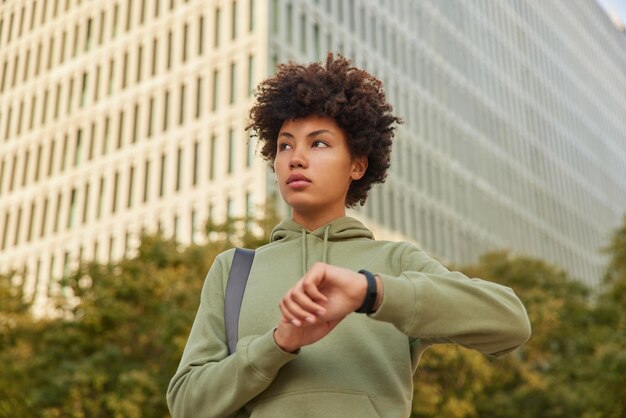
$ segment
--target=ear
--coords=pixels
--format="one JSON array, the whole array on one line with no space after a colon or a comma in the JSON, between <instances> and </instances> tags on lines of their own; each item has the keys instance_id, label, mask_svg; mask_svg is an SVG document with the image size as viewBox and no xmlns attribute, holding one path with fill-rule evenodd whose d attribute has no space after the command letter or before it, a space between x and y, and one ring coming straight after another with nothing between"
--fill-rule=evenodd
<instances>
[{"instance_id":1,"label":"ear","mask_svg":"<svg viewBox=\"0 0 626 418\"><path fill-rule=\"evenodd\" d=\"M367 169L368 165L368 160L367 156L361 156L359 157L354 157L352 163L351 171L350 175L352 180L357 180L361 179L364 175Z\"/></svg>"}]
</instances>

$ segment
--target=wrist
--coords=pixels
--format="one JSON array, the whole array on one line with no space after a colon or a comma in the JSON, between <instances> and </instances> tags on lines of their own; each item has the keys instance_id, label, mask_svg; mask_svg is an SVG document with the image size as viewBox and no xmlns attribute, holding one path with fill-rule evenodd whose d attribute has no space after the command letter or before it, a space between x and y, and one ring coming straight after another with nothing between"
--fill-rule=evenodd
<instances>
[{"instance_id":1,"label":"wrist","mask_svg":"<svg viewBox=\"0 0 626 418\"><path fill-rule=\"evenodd\" d=\"M377 294L375 303L373 308L372 313L375 313L377 311L381 304L383 299L384 288L382 280L379 275L375 275L375 277L377 288Z\"/></svg>"},{"instance_id":2,"label":"wrist","mask_svg":"<svg viewBox=\"0 0 626 418\"><path fill-rule=\"evenodd\" d=\"M283 338L279 331L279 328L276 328L273 333L274 342L275 342L278 347L282 350L286 352L295 354L299 351L300 347L291 345L286 342Z\"/></svg>"},{"instance_id":3,"label":"wrist","mask_svg":"<svg viewBox=\"0 0 626 418\"><path fill-rule=\"evenodd\" d=\"M363 300L362 305L355 311L358 313L362 313L369 314L375 312L375 305L377 300L378 288L378 283L375 276L371 272L362 269L358 271L366 280L366 284L367 286L365 296Z\"/></svg>"}]
</instances>

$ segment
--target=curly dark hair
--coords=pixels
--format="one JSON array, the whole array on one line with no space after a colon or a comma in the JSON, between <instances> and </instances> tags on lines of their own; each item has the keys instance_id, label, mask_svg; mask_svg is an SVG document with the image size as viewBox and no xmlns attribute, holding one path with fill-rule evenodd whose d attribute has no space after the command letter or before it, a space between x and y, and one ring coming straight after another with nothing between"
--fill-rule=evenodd
<instances>
[{"instance_id":1,"label":"curly dark hair","mask_svg":"<svg viewBox=\"0 0 626 418\"><path fill-rule=\"evenodd\" d=\"M402 123L401 119L392 114L392 106L387 102L380 80L363 70L353 67L351 61L340 55L336 59L333 54L328 53L325 66L315 62L305 66L291 62L277 66L277 74L261 82L256 89L256 102L250 111L250 122L246 129L252 129L262 144L261 153L266 160L273 161L277 152L277 139L279 131L284 121L315 115L332 117L345 133L348 140L348 147L353 157L367 156L368 166L365 174L362 178L351 183L346 199L346 207L364 204L372 184L384 182L390 163L390 156L395 124Z\"/></svg>"}]
</instances>

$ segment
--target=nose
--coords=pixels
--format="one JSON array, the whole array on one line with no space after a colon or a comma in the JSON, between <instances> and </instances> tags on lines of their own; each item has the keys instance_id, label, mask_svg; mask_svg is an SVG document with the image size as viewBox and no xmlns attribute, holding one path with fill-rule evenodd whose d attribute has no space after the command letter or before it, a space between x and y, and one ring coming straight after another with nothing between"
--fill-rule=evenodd
<instances>
[{"instance_id":1,"label":"nose","mask_svg":"<svg viewBox=\"0 0 626 418\"><path fill-rule=\"evenodd\" d=\"M307 166L307 162L306 157L301 150L302 147L296 147L291 154L291 159L290 157L289 165L291 169L298 168L306 168Z\"/></svg>"}]
</instances>

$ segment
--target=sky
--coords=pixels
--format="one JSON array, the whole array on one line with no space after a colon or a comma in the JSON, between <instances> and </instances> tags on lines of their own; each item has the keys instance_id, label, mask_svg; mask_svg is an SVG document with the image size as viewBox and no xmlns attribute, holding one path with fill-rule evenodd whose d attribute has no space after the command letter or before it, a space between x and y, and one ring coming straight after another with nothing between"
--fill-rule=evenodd
<instances>
[{"instance_id":1,"label":"sky","mask_svg":"<svg viewBox=\"0 0 626 418\"><path fill-rule=\"evenodd\" d=\"M620 19L622 23L626 24L626 0L595 0L606 10L610 10L617 14Z\"/></svg>"}]
</instances>

